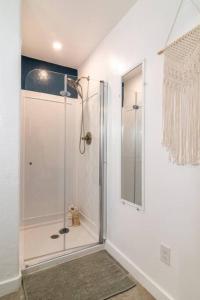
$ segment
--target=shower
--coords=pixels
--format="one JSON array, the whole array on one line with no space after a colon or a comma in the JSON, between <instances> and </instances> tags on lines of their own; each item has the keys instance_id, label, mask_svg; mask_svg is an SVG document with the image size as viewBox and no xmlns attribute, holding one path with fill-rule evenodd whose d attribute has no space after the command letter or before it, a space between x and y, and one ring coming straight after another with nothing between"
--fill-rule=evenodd
<instances>
[{"instance_id":1,"label":"shower","mask_svg":"<svg viewBox=\"0 0 200 300\"><path fill-rule=\"evenodd\" d=\"M91 132L87 132L85 135L85 130L84 111L84 100L85 102L88 98L89 86L89 80L90 80L89 76L87 77L81 77L76 80L69 78L67 78L67 83L65 89L66 91L67 89L67 85L71 86L77 93L81 99L81 123L80 127L79 146L79 151L82 156L85 152L86 144L90 145L92 141L92 136ZM83 89L81 84L79 83L83 80L87 80L87 87L85 99L84 98Z\"/></svg>"},{"instance_id":2,"label":"shower","mask_svg":"<svg viewBox=\"0 0 200 300\"><path fill-rule=\"evenodd\" d=\"M25 82L25 88L22 92L22 150L22 206L22 228L21 243L22 263L24 269L43 263L51 259L56 259L69 254L71 255L77 251L85 251L89 248L103 243L105 230L104 209L106 174L106 116L107 94L107 83L87 77L78 78L66 74L48 71L48 76L41 77L41 69L34 69L28 73ZM79 219L79 225L74 221ZM92 143L92 147L86 147Z\"/></svg>"}]
</instances>

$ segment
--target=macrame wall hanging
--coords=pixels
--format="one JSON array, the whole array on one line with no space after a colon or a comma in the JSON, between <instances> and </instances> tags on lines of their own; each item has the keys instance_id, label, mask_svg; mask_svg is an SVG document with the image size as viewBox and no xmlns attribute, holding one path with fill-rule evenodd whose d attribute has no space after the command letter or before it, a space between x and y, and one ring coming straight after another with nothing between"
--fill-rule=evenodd
<instances>
[{"instance_id":1,"label":"macrame wall hanging","mask_svg":"<svg viewBox=\"0 0 200 300\"><path fill-rule=\"evenodd\" d=\"M200 25L199 25L178 39L163 50L162 50L157 54L164 54L164 70L163 93L163 144L169 153L170 160L179 165L183 165L190 164L195 165L200 164ZM173 29L177 18L184 0L181 0L176 16L167 39L166 46ZM191 1L192 3L200 14L200 9L196 6L195 2Z\"/></svg>"}]
</instances>

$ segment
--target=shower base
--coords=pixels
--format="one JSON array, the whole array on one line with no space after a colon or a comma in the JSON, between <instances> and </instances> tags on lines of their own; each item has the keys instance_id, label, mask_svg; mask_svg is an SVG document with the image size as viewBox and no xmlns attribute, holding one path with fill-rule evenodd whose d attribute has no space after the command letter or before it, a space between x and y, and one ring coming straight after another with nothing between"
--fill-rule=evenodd
<instances>
[{"instance_id":1,"label":"shower base","mask_svg":"<svg viewBox=\"0 0 200 300\"><path fill-rule=\"evenodd\" d=\"M52 258L57 257L59 253L66 253L64 254L72 253L74 249L76 249L92 244L97 243L98 241L97 237L93 234L82 224L79 226L75 226L69 227L69 232L65 234L60 234L59 232L62 227L63 229L63 222L54 222L56 223L43 224L39 224L32 226L27 226L22 230L21 235L22 235L21 242L21 248L22 268L25 269L25 268L39 263L45 260L54 259ZM59 237L55 239L50 238L53 235L59 235Z\"/></svg>"}]
</instances>

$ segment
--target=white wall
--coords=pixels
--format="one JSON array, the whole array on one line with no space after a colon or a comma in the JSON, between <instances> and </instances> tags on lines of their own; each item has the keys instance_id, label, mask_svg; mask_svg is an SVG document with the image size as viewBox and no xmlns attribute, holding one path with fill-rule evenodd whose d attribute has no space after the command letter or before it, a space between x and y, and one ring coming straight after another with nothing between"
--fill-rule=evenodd
<instances>
[{"instance_id":1,"label":"white wall","mask_svg":"<svg viewBox=\"0 0 200 300\"><path fill-rule=\"evenodd\" d=\"M80 67L80 73L98 79L109 81L109 99L108 116L109 120L108 141L108 247L116 256L121 257L121 262L127 261L127 266L158 299L195 300L200 299L199 279L200 271L200 167L180 167L169 162L168 155L161 144L162 132L162 91L163 57L157 55L157 51L161 49L164 45L179 3L178 0L139 0L136 4L98 47L85 63ZM120 137L121 91L120 76L144 59L146 60L146 66L145 75L146 79L145 128L146 132L145 145L145 190L146 200L144 213L138 212L132 207L120 203ZM188 0L185 4L171 39L190 29L200 20L197 13ZM172 249L171 266L169 267L161 263L159 259L160 245L162 241Z\"/></svg>"},{"instance_id":2,"label":"white wall","mask_svg":"<svg viewBox=\"0 0 200 300\"><path fill-rule=\"evenodd\" d=\"M1 43L0 52L0 229L0 296L17 287L19 276L19 253L18 249L19 243L19 102L20 80L20 0L0 0L0 39Z\"/></svg>"}]
</instances>

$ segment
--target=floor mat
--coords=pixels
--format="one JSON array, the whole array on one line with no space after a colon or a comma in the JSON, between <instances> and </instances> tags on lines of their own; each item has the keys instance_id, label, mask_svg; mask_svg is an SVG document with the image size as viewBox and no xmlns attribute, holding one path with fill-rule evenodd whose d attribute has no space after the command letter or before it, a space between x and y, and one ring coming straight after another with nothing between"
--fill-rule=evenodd
<instances>
[{"instance_id":1,"label":"floor mat","mask_svg":"<svg viewBox=\"0 0 200 300\"><path fill-rule=\"evenodd\" d=\"M135 283L129 275L105 250L85 256L81 258L68 262L46 270L23 276L23 281L26 298L28 300L103 300L108 299L113 296L128 290L136 285Z\"/></svg>"}]
</instances>

